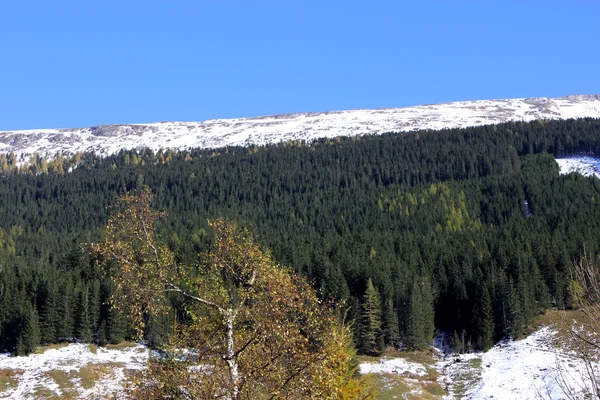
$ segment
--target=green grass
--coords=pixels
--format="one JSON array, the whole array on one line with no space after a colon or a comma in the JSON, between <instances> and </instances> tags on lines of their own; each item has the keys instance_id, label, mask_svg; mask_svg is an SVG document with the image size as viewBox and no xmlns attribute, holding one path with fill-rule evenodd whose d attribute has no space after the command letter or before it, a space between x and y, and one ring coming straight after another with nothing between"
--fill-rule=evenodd
<instances>
[{"instance_id":1,"label":"green grass","mask_svg":"<svg viewBox=\"0 0 600 400\"><path fill-rule=\"evenodd\" d=\"M373 374L366 375L372 382L376 392L376 400L412 399L438 400L448 393L438 384L437 379L440 373L433 367L436 361L430 351L412 351L410 352L387 349L384 353L382 357L362 356L357 356L357 361L362 362L378 362L383 358L389 359L396 358L402 358L410 362L421 364L425 369L427 373L424 377L407 373L400 375L395 373Z\"/></svg>"},{"instance_id":2,"label":"green grass","mask_svg":"<svg viewBox=\"0 0 600 400\"><path fill-rule=\"evenodd\" d=\"M35 386L33 391L33 395L35 399L44 400L56 400L60 399L59 395L53 391L39 384Z\"/></svg>"},{"instance_id":3,"label":"green grass","mask_svg":"<svg viewBox=\"0 0 600 400\"><path fill-rule=\"evenodd\" d=\"M132 342L125 341L118 344L108 344L105 346L103 346L107 349L116 350L122 350L130 348L135 347L136 343Z\"/></svg>"},{"instance_id":4,"label":"green grass","mask_svg":"<svg viewBox=\"0 0 600 400\"><path fill-rule=\"evenodd\" d=\"M468 364L468 368L462 368L460 374L453 377L453 391L456 398L462 398L468 389L474 387L481 379L481 371L482 367L480 358L474 358L463 362Z\"/></svg>"},{"instance_id":5,"label":"green grass","mask_svg":"<svg viewBox=\"0 0 600 400\"><path fill-rule=\"evenodd\" d=\"M15 389L18 385L18 377L23 374L24 370L10 369L0 369L0 393L1 393L10 389Z\"/></svg>"},{"instance_id":6,"label":"green grass","mask_svg":"<svg viewBox=\"0 0 600 400\"><path fill-rule=\"evenodd\" d=\"M38 347L33 353L36 354L42 354L47 351L50 350L55 349L59 349L65 347L69 345L69 343L59 343L57 344L47 345Z\"/></svg>"},{"instance_id":7,"label":"green grass","mask_svg":"<svg viewBox=\"0 0 600 400\"><path fill-rule=\"evenodd\" d=\"M72 389L74 385L73 384L69 375L65 371L59 370L50 370L45 375L55 381L61 390L66 389Z\"/></svg>"},{"instance_id":8,"label":"green grass","mask_svg":"<svg viewBox=\"0 0 600 400\"><path fill-rule=\"evenodd\" d=\"M383 358L391 359L392 358L403 358L409 361L422 364L425 366L435 364L436 360L435 360L431 351L402 351L389 348L384 351L382 355L380 356L357 355L356 358L359 362L379 362Z\"/></svg>"},{"instance_id":9,"label":"green grass","mask_svg":"<svg viewBox=\"0 0 600 400\"><path fill-rule=\"evenodd\" d=\"M369 375L375 387L377 400L389 400L410 399L415 400L419 399L428 400L440 400L446 393L444 389L436 382L430 382L426 380L414 382L405 380L407 378L394 374L371 374Z\"/></svg>"},{"instance_id":10,"label":"green grass","mask_svg":"<svg viewBox=\"0 0 600 400\"><path fill-rule=\"evenodd\" d=\"M447 393L446 392L437 382L432 382L424 386L424 390L432 395L437 396L443 396Z\"/></svg>"},{"instance_id":11,"label":"green grass","mask_svg":"<svg viewBox=\"0 0 600 400\"><path fill-rule=\"evenodd\" d=\"M80 379L81 386L85 389L90 389L94 387L99 380L107 377L114 374L114 370L117 368L122 368L126 365L123 363L108 363L96 364L90 363L78 370L77 374Z\"/></svg>"},{"instance_id":12,"label":"green grass","mask_svg":"<svg viewBox=\"0 0 600 400\"><path fill-rule=\"evenodd\" d=\"M369 374L368 376L373 383L376 393L376 399L383 400L402 399L405 395L409 393L411 389L409 385L405 382L403 378L397 375L391 374Z\"/></svg>"}]
</instances>

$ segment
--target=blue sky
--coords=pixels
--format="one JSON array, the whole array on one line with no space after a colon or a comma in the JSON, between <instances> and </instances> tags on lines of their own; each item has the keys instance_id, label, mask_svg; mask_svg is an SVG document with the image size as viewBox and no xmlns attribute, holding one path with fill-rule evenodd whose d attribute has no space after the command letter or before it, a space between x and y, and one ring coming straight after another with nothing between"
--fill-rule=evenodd
<instances>
[{"instance_id":1,"label":"blue sky","mask_svg":"<svg viewBox=\"0 0 600 400\"><path fill-rule=\"evenodd\" d=\"M550 97L582 93L600 93L600 1L535 1L531 0L475 1L297 1L104 0L50 1L9 0L0 2L0 130L85 126L109 123L127 123L241 117L304 111L391 107L464 100L539 96Z\"/></svg>"}]
</instances>

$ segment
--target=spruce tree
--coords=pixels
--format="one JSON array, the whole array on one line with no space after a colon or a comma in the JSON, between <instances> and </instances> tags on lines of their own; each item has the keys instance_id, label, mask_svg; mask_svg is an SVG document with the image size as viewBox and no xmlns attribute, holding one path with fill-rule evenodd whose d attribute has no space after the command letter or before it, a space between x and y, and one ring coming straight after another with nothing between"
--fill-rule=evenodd
<instances>
[{"instance_id":1,"label":"spruce tree","mask_svg":"<svg viewBox=\"0 0 600 400\"><path fill-rule=\"evenodd\" d=\"M381 307L379 295L373 284L371 279L369 277L363 300L362 307L361 329L360 336L361 351L366 354L377 354L382 350L380 346L381 326Z\"/></svg>"},{"instance_id":2,"label":"spruce tree","mask_svg":"<svg viewBox=\"0 0 600 400\"><path fill-rule=\"evenodd\" d=\"M495 326L494 323L492 303L489 291L486 286L482 292L481 305L480 338L480 345L482 350L486 351L492 347L494 343L493 335Z\"/></svg>"},{"instance_id":3,"label":"spruce tree","mask_svg":"<svg viewBox=\"0 0 600 400\"><path fill-rule=\"evenodd\" d=\"M424 327L422 321L423 321L421 311L422 313L421 301L422 303L421 289L417 282L415 281L412 286L408 303L406 318L406 322L405 343L408 348L413 349L420 349L422 344L424 341Z\"/></svg>"},{"instance_id":4,"label":"spruce tree","mask_svg":"<svg viewBox=\"0 0 600 400\"><path fill-rule=\"evenodd\" d=\"M22 327L20 331L20 334L17 339L16 354L19 355L27 355L34 351L40 344L40 334L39 319L37 311L35 308L30 306L26 309L24 314L22 317Z\"/></svg>"},{"instance_id":5,"label":"spruce tree","mask_svg":"<svg viewBox=\"0 0 600 400\"><path fill-rule=\"evenodd\" d=\"M110 307L108 314L108 317L106 325L106 339L108 343L113 344L117 344L123 341L125 337L126 329L126 323L125 318L119 310L114 307Z\"/></svg>"},{"instance_id":6,"label":"spruce tree","mask_svg":"<svg viewBox=\"0 0 600 400\"><path fill-rule=\"evenodd\" d=\"M57 339L57 327L58 323L57 318L58 318L57 311L57 292L56 287L53 283L46 281L44 284L44 288L45 296L40 317L41 343L46 344L56 343Z\"/></svg>"},{"instance_id":7,"label":"spruce tree","mask_svg":"<svg viewBox=\"0 0 600 400\"><path fill-rule=\"evenodd\" d=\"M71 302L72 290L70 282L65 282L60 291L58 309L57 332L58 340L64 341L68 341L72 339L74 335L74 323L73 312Z\"/></svg>"},{"instance_id":8,"label":"spruce tree","mask_svg":"<svg viewBox=\"0 0 600 400\"><path fill-rule=\"evenodd\" d=\"M514 286L514 282L512 277L510 277L507 288L507 300L508 328L508 332L511 337L514 338L518 337L521 332L524 325L524 318L518 293Z\"/></svg>"},{"instance_id":9,"label":"spruce tree","mask_svg":"<svg viewBox=\"0 0 600 400\"><path fill-rule=\"evenodd\" d=\"M399 329L398 314L394 308L392 300L390 296L385 302L383 313L383 319L382 323L383 329L383 335L385 340L385 344L391 346L396 346L400 338Z\"/></svg>"},{"instance_id":10,"label":"spruce tree","mask_svg":"<svg viewBox=\"0 0 600 400\"><path fill-rule=\"evenodd\" d=\"M412 349L423 349L430 345L435 331L433 293L428 279L424 278L416 278L412 285L408 305L406 326L405 339L406 345Z\"/></svg>"},{"instance_id":11,"label":"spruce tree","mask_svg":"<svg viewBox=\"0 0 600 400\"><path fill-rule=\"evenodd\" d=\"M78 292L78 301L76 314L75 333L76 337L81 341L86 342L92 342L92 332L90 319L89 300L89 290L87 286L83 286Z\"/></svg>"},{"instance_id":12,"label":"spruce tree","mask_svg":"<svg viewBox=\"0 0 600 400\"><path fill-rule=\"evenodd\" d=\"M92 283L89 293L89 303L90 321L90 325L92 333L92 339L94 342L98 342L99 336L99 332L101 304L101 286L99 280L95 279Z\"/></svg>"},{"instance_id":13,"label":"spruce tree","mask_svg":"<svg viewBox=\"0 0 600 400\"><path fill-rule=\"evenodd\" d=\"M426 347L431 345L435 334L435 302L433 290L430 280L426 277L422 279L422 287L421 294L422 298L421 307L424 341L422 346Z\"/></svg>"}]
</instances>

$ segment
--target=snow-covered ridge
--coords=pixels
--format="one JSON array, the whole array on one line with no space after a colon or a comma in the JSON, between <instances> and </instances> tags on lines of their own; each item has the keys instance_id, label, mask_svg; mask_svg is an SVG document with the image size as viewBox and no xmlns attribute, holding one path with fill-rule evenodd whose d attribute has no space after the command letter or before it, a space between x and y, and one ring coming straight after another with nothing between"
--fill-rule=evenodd
<instances>
[{"instance_id":1,"label":"snow-covered ridge","mask_svg":"<svg viewBox=\"0 0 600 400\"><path fill-rule=\"evenodd\" d=\"M290 140L311 140L323 137L349 136L397 131L410 131L424 129L437 129L466 127L520 120L527 121L539 119L563 119L589 117L600 118L600 95L577 95L558 98L536 98L469 101L418 106L402 108L301 113L249 118L219 119L196 122L164 122L144 124L116 125L103 125L85 128L0 131L0 153L14 152L26 156L36 153L43 155L89 151L102 155L112 154L124 149L147 147L153 149L215 148L234 145L261 145Z\"/></svg>"}]
</instances>

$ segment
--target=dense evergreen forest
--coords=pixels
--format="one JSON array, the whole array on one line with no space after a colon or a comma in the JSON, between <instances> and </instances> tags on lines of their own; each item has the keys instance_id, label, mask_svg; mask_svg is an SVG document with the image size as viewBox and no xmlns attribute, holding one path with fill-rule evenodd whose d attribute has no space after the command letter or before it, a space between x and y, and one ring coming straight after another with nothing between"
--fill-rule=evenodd
<instances>
[{"instance_id":1,"label":"dense evergreen forest","mask_svg":"<svg viewBox=\"0 0 600 400\"><path fill-rule=\"evenodd\" d=\"M554 157L580 153L600 155L600 120L585 120L518 122L471 128L318 140L314 143L290 142L271 146L161 152L127 151L103 158L84 153L47 162L36 156L29 167L18 168L14 153L0 158L0 350L23 354L44 343L79 340L116 344L131 334L123 317L109 307L110 282L96 262L88 244L99 241L111 207L122 193L147 185L155 194L154 208L169 213L159 232L181 263L199 263L197 254L211 242L207 220L221 216L249 227L279 262L308 277L324 299L331 297L348 305L358 348L365 353L377 353L388 344L420 349L430 342L436 329L454 333L458 348L488 348L495 340L519 333L548 307L570 307L569 283L571 262L586 249L596 254L600 243L600 180L572 174L560 177ZM149 321L146 337L150 344L160 344L180 314L183 299L172 296L172 315Z\"/></svg>"}]
</instances>

